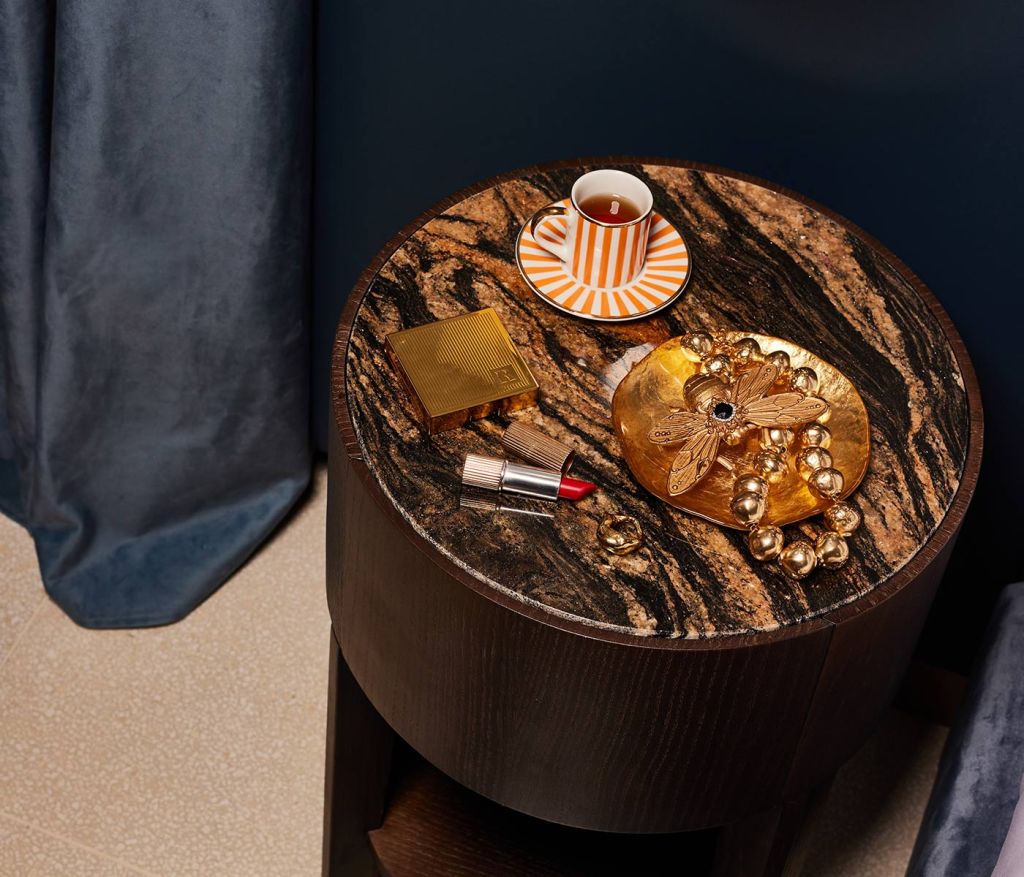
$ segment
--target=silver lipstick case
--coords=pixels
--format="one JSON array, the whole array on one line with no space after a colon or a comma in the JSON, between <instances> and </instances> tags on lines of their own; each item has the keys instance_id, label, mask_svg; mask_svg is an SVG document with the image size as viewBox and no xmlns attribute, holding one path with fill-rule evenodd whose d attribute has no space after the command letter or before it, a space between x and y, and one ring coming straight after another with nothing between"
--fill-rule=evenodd
<instances>
[{"instance_id":1,"label":"silver lipstick case","mask_svg":"<svg viewBox=\"0 0 1024 877\"><path fill-rule=\"evenodd\" d=\"M557 500L562 477L560 472L511 462L503 459L474 454L466 454L462 475L462 484L467 487L515 494L547 500Z\"/></svg>"}]
</instances>

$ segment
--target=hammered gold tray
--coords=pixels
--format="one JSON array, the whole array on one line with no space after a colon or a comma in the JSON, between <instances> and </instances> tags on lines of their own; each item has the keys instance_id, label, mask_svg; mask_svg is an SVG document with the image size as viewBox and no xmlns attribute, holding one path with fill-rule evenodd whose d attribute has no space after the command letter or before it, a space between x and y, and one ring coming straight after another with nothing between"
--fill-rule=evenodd
<instances>
[{"instance_id":1,"label":"hammered gold tray","mask_svg":"<svg viewBox=\"0 0 1024 877\"><path fill-rule=\"evenodd\" d=\"M617 388L612 401L612 419L621 440L623 455L636 480L648 491L673 506L725 526L742 529L733 519L729 509L735 475L741 473L758 448L758 430L753 430L745 442L735 446L720 445L719 460L707 476L683 494L670 496L667 487L668 474L678 448L651 443L646 437L656 422L674 411L688 408L683 392L685 380L699 371L700 364L685 357L677 337L659 346L633 367ZM819 388L816 394L826 399L832 408L827 422L832 435L831 451L835 467L845 475L844 498L854 491L866 473L870 451L870 430L867 412L857 389L839 370L803 348L783 339L745 332L718 333L732 343L747 336L755 339L765 353L782 350L789 354L792 367L810 366L819 376ZM791 471L781 483L772 486L763 521L780 527L823 512L830 502L813 494L795 468L795 449L786 456ZM780 386L769 393L783 390Z\"/></svg>"}]
</instances>

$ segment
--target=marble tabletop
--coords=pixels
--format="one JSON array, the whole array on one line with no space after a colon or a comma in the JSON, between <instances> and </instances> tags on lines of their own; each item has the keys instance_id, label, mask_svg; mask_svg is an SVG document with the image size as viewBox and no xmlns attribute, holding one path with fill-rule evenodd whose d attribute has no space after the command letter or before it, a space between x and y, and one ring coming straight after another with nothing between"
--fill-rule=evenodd
<instances>
[{"instance_id":1,"label":"marble tabletop","mask_svg":"<svg viewBox=\"0 0 1024 877\"><path fill-rule=\"evenodd\" d=\"M521 226L539 207L565 196L586 165L525 173L472 194L433 218L398 246L368 284L348 339L340 336L344 380L334 380L335 406L345 406L361 456L388 501L432 548L488 586L556 615L632 635L697 638L766 631L822 615L873 590L911 560L944 518L961 481L970 433L967 396L957 358L933 308L880 249L830 217L774 189L720 172L664 165L608 164L642 176L654 194L656 207L680 229L691 251L693 274L685 293L674 305L650 318L630 323L596 323L561 314L530 291L516 268L514 244ZM871 418L872 458L865 480L851 500L864 515L864 525L851 541L851 560L838 571L819 571L802 582L791 581L773 564L757 564L746 551L744 534L675 510L640 488L623 461L610 418L611 393L632 362L670 337L696 330L743 329L790 339L836 365L859 389ZM541 386L540 407L513 414L578 448L573 474L597 482L602 489L579 504L559 503L552 518L510 513L487 513L459 507L458 474L466 452L500 454L499 438L508 419L496 416L432 437L422 432L384 351L385 334L489 306L495 308ZM639 553L621 558L604 553L594 539L599 521L610 512L633 515L641 521L648 540Z\"/></svg>"}]
</instances>

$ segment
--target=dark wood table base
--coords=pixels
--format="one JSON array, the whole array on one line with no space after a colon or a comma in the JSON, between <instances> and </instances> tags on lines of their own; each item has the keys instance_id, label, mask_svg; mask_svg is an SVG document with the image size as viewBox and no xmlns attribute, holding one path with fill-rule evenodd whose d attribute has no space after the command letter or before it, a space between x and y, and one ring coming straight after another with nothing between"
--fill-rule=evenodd
<instances>
[{"instance_id":1,"label":"dark wood table base","mask_svg":"<svg viewBox=\"0 0 1024 877\"><path fill-rule=\"evenodd\" d=\"M473 793L443 775L404 744L378 714L351 675L332 631L330 646L330 685L323 858L324 877L617 877L627 874L668 873L715 877L751 877L783 874L787 855L800 828L810 799L806 796L717 830L655 835L628 835L593 832L556 825L512 811Z\"/></svg>"}]
</instances>

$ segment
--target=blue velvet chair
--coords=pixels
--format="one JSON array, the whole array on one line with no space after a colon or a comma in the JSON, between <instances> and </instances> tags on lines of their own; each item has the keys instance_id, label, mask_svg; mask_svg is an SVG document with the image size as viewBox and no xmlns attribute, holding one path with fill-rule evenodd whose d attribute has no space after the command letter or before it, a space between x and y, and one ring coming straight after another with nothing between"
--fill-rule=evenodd
<instances>
[{"instance_id":1,"label":"blue velvet chair","mask_svg":"<svg viewBox=\"0 0 1024 877\"><path fill-rule=\"evenodd\" d=\"M945 748L935 786L930 797L908 871L908 877L989 877L998 859L1019 798L1024 764L1024 581L1002 590L965 698Z\"/></svg>"}]
</instances>

